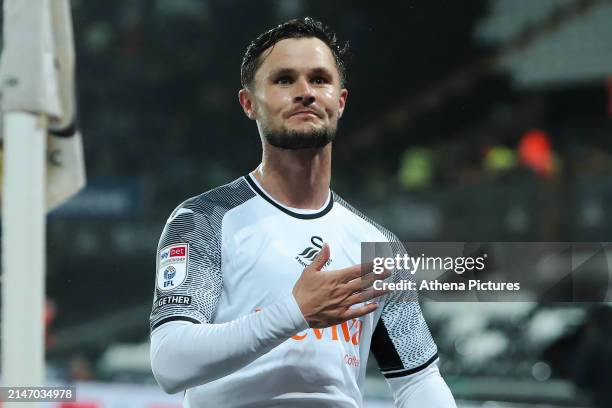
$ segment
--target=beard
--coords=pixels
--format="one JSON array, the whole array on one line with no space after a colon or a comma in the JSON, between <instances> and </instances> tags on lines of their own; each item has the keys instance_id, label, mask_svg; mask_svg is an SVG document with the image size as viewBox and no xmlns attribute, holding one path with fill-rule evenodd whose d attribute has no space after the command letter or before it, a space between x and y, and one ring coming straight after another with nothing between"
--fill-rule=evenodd
<instances>
[{"instance_id":1,"label":"beard","mask_svg":"<svg viewBox=\"0 0 612 408\"><path fill-rule=\"evenodd\" d=\"M264 128L262 131L262 136L266 142L275 147L288 150L294 150L320 148L324 147L335 139L336 133L336 128L324 128L307 131L299 131L286 129L272 130Z\"/></svg>"}]
</instances>

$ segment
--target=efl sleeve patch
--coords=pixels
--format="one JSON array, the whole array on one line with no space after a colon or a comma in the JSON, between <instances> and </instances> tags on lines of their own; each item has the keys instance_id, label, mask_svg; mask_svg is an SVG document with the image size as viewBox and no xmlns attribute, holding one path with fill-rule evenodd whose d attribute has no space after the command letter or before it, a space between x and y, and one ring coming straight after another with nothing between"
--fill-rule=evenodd
<instances>
[{"instance_id":1,"label":"efl sleeve patch","mask_svg":"<svg viewBox=\"0 0 612 408\"><path fill-rule=\"evenodd\" d=\"M161 249L158 255L158 262L157 285L158 289L164 291L170 291L180 286L185 281L187 274L187 268L189 252L189 246L188 242L183 244L175 244Z\"/></svg>"}]
</instances>

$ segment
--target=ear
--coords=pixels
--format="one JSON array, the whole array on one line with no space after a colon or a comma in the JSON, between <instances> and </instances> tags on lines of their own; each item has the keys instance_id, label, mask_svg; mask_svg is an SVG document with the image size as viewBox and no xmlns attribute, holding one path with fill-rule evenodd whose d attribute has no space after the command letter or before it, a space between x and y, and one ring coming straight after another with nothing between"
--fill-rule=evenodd
<instances>
[{"instance_id":1,"label":"ear","mask_svg":"<svg viewBox=\"0 0 612 408\"><path fill-rule=\"evenodd\" d=\"M244 88L239 91L238 98L239 96L239 102L245 114L249 119L253 120L257 119L256 107L253 101L252 95L250 91Z\"/></svg>"},{"instance_id":2,"label":"ear","mask_svg":"<svg viewBox=\"0 0 612 408\"><path fill-rule=\"evenodd\" d=\"M339 109L338 118L341 118L343 113L348 95L348 91L346 88L342 88L340 93L339 102Z\"/></svg>"}]
</instances>

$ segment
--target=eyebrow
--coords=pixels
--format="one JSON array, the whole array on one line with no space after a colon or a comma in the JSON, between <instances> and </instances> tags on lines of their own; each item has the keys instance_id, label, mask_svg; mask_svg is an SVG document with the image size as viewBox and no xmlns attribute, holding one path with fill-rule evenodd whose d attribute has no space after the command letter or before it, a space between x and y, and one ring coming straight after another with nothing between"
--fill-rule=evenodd
<instances>
[{"instance_id":1,"label":"eyebrow","mask_svg":"<svg viewBox=\"0 0 612 408\"><path fill-rule=\"evenodd\" d=\"M276 77L284 75L292 75L296 73L297 72L295 69L287 68L280 68L270 72L269 77Z\"/></svg>"},{"instance_id":2,"label":"eyebrow","mask_svg":"<svg viewBox=\"0 0 612 408\"><path fill-rule=\"evenodd\" d=\"M276 77L284 75L295 75L297 72L297 70L290 68L280 68L275 70L270 73L269 77ZM312 73L316 75L321 75L328 76L333 79L333 75L327 68L321 67L315 67L317 68L310 69L308 73Z\"/></svg>"}]
</instances>

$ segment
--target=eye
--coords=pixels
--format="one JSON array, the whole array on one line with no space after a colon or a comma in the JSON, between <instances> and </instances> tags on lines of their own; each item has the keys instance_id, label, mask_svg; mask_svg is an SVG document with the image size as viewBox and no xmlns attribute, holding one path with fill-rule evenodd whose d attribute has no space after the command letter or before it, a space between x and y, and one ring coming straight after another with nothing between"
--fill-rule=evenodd
<instances>
[{"instance_id":1,"label":"eye","mask_svg":"<svg viewBox=\"0 0 612 408\"><path fill-rule=\"evenodd\" d=\"M311 82L314 84L319 85L327 84L329 81L325 78L321 76L316 76L318 77L314 77Z\"/></svg>"},{"instance_id":2,"label":"eye","mask_svg":"<svg viewBox=\"0 0 612 408\"><path fill-rule=\"evenodd\" d=\"M275 84L284 85L288 85L292 83L292 79L290 76L284 75L285 76L278 77L274 82Z\"/></svg>"}]
</instances>

